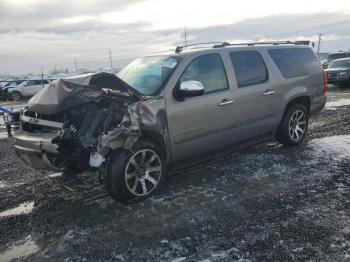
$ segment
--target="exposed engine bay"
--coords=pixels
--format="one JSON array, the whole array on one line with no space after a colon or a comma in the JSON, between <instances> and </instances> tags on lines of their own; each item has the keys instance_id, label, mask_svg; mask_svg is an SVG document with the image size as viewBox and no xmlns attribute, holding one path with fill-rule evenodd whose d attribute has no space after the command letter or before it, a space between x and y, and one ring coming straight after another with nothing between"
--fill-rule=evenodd
<instances>
[{"instance_id":1,"label":"exposed engine bay","mask_svg":"<svg viewBox=\"0 0 350 262\"><path fill-rule=\"evenodd\" d=\"M30 100L27 107L21 114L21 131L30 134L46 134L52 138L51 142L57 152L52 153L50 148L44 154L55 167L60 167L72 165L84 168L88 166L97 167L101 166L109 152L118 148L130 148L140 135L140 131L137 114L131 110L137 110L137 106L129 107L139 100L140 96L125 83L114 75L103 73L68 81L64 80L55 80L48 88L44 89ZM45 146L40 145L40 150L45 151Z\"/></svg>"}]
</instances>

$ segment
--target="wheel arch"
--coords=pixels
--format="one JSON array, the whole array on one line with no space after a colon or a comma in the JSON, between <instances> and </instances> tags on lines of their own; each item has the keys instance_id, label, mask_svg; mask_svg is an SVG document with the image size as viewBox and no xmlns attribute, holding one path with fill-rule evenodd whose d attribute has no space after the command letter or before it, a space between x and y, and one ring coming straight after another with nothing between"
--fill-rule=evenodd
<instances>
[{"instance_id":1,"label":"wheel arch","mask_svg":"<svg viewBox=\"0 0 350 262\"><path fill-rule=\"evenodd\" d=\"M279 128L282 123L286 113L290 107L294 105L300 103L306 106L307 111L308 115L310 113L311 103L311 98L306 94L302 94L304 95L296 96L295 96L289 99L289 100L284 107L282 115L281 115L277 129Z\"/></svg>"},{"instance_id":2,"label":"wheel arch","mask_svg":"<svg viewBox=\"0 0 350 262\"><path fill-rule=\"evenodd\" d=\"M166 161L166 163L169 163L169 157L168 153L167 148L164 137L160 134L154 131L144 131L143 129L142 133L142 137L141 135L140 139L147 139L151 141L161 148L163 155L164 153L164 158Z\"/></svg>"}]
</instances>

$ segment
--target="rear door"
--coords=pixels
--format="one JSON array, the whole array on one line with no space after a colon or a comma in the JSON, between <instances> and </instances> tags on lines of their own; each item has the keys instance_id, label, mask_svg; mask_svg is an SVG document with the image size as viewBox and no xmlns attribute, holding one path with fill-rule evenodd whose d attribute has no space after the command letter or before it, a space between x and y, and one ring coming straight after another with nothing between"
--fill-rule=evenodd
<instances>
[{"instance_id":1,"label":"rear door","mask_svg":"<svg viewBox=\"0 0 350 262\"><path fill-rule=\"evenodd\" d=\"M182 71L176 86L180 86L181 82L194 80L199 81L205 86L205 93L201 96L185 98L184 101L177 101L172 94L172 90L168 90L167 99L167 113L169 132L172 149L172 161L182 160L193 156L219 148L230 143L232 137L228 130L237 127L237 117L234 113L233 106L233 91L230 87L225 68L221 55L217 54L205 54L194 58L186 64L186 68Z\"/></svg>"},{"instance_id":2,"label":"rear door","mask_svg":"<svg viewBox=\"0 0 350 262\"><path fill-rule=\"evenodd\" d=\"M261 53L256 50L243 50L230 52L230 58L234 71L237 87L234 92L236 114L238 115L240 130L240 134L237 140L243 140L266 134L275 128L275 120L279 94L279 90L269 74L265 61Z\"/></svg>"}]
</instances>

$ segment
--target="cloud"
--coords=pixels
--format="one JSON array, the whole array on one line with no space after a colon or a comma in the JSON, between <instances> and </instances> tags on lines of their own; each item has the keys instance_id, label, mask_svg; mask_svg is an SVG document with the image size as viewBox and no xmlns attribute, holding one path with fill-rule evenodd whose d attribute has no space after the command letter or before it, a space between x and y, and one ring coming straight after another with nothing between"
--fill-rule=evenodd
<instances>
[{"instance_id":1,"label":"cloud","mask_svg":"<svg viewBox=\"0 0 350 262\"><path fill-rule=\"evenodd\" d=\"M14 32L33 31L48 28L61 27L64 21L74 20L75 19L79 21L79 18L83 17L97 18L104 13L111 11L109 10L121 11L135 4L146 1L147 0L92 0L88 1L80 0L47 0L43 1L39 0L0 0L0 32L3 33L16 31Z\"/></svg>"},{"instance_id":2,"label":"cloud","mask_svg":"<svg viewBox=\"0 0 350 262\"><path fill-rule=\"evenodd\" d=\"M46 71L56 66L74 69L74 58L77 57L79 67L90 68L103 67L107 68L109 64L108 50L111 48L114 66L122 67L133 58L166 50L174 50L175 45L184 44L183 28L175 28L160 30L154 30L152 25L145 21L130 23L106 23L98 19L98 14L112 7L127 8L129 1L115 1L109 0L93 1L93 4L80 10L78 3L82 4L82 1L74 1L73 11L66 0L62 0L59 6L56 1L46 0L52 2L62 15L46 9L45 5L40 5L40 9L30 4L31 10L25 5L20 5L21 13L27 13L28 23L23 20L18 23L12 22L12 26L4 27L2 21L10 21L14 18L9 9L6 18L0 16L0 73L14 73L39 72L42 65ZM196 28L188 28L188 35L190 43L208 41L253 41L257 38L258 40L307 39L317 42L317 33L323 33L323 41L321 47L321 51L349 50L350 24L350 15L339 12L321 12L319 13L306 14L274 15L241 21L236 23ZM44 18L30 18L29 11L33 11L37 15L41 12L47 11ZM0 0L0 11L4 2ZM83 17L80 19L72 19L72 17ZM14 14L18 19L22 15ZM62 21L69 18L68 23Z\"/></svg>"}]
</instances>

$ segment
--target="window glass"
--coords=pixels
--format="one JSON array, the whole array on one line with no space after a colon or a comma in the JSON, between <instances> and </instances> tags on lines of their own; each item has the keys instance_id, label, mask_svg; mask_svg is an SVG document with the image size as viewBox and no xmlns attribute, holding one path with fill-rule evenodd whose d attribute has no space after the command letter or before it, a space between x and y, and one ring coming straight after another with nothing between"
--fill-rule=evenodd
<instances>
[{"instance_id":1,"label":"window glass","mask_svg":"<svg viewBox=\"0 0 350 262\"><path fill-rule=\"evenodd\" d=\"M268 51L277 66L282 74L286 78L291 78L303 76L308 75L312 73L314 68L318 62L316 55L308 48L285 48L281 49L272 49Z\"/></svg>"},{"instance_id":2,"label":"window glass","mask_svg":"<svg viewBox=\"0 0 350 262\"><path fill-rule=\"evenodd\" d=\"M225 69L220 56L215 54L210 55L204 55L194 59L186 69L181 78L179 82L192 81L198 81L203 84L205 89L203 93L209 93L217 91L222 90L228 89L228 85L226 76Z\"/></svg>"},{"instance_id":3,"label":"window glass","mask_svg":"<svg viewBox=\"0 0 350 262\"><path fill-rule=\"evenodd\" d=\"M238 87L242 87L254 85L263 83L267 81L268 77L268 73L263 59L260 54L256 51L240 51L238 52L234 52L230 54L231 60L235 71Z\"/></svg>"},{"instance_id":4,"label":"window glass","mask_svg":"<svg viewBox=\"0 0 350 262\"><path fill-rule=\"evenodd\" d=\"M25 85L30 86L31 85L35 85L35 81L33 80L29 80L31 81L27 81L25 84Z\"/></svg>"},{"instance_id":5,"label":"window glass","mask_svg":"<svg viewBox=\"0 0 350 262\"><path fill-rule=\"evenodd\" d=\"M164 85L165 81L169 78L176 68L179 62L179 58L175 56L156 56L152 57L147 57L139 58L133 61L121 71L117 76L127 83L136 90L144 95L150 96L154 94Z\"/></svg>"}]
</instances>

